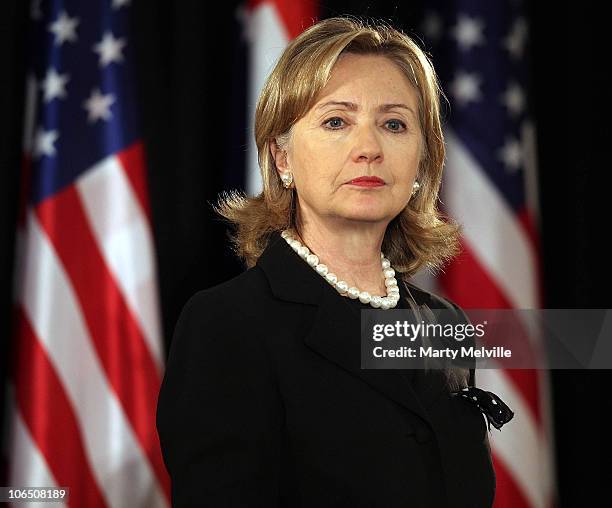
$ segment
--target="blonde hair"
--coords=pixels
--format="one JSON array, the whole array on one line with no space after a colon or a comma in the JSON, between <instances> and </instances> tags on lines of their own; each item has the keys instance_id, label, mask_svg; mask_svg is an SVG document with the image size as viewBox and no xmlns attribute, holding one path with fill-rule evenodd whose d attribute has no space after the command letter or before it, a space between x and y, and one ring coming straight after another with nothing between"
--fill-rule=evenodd
<instances>
[{"instance_id":1,"label":"blonde hair","mask_svg":"<svg viewBox=\"0 0 612 508\"><path fill-rule=\"evenodd\" d=\"M292 126L310 110L318 94L328 82L333 66L342 53L382 55L390 59L407 77L418 93L420 129L423 134L422 155L417 174L420 188L401 213L389 223L381 246L397 272L409 277L425 266L434 273L458 253L459 226L441 214L437 206L445 154L445 149L440 116L440 99L443 95L430 60L409 36L385 24L374 25L354 17L337 17L320 21L302 33L287 46L265 83L257 104L255 116L255 137L263 186L262 192L253 198L235 190L221 194L214 210L236 229L230 237L234 253L251 268L265 248L272 232L290 228L297 229L294 190L283 187L270 150L270 141L274 139L281 150L290 139Z\"/></svg>"},{"instance_id":2,"label":"blonde hair","mask_svg":"<svg viewBox=\"0 0 612 508\"><path fill-rule=\"evenodd\" d=\"M273 139L281 150L288 145L293 125L313 107L319 93L327 84L336 61L344 53L384 56L396 65L414 87L418 96L418 112L422 141L422 151L417 176L420 188L399 215L389 222L381 247L397 272L408 278L425 266L433 274L458 253L459 225L441 214L437 206L445 155L445 148L440 116L440 97L444 97L431 61L410 37L382 22L375 24L353 17L335 17L318 22L303 32L287 46L265 83L256 106L255 121L255 137L263 186L262 192L253 198L234 190L220 195L215 211L236 228L230 239L234 252L249 267L253 266L267 245L269 237L273 232L291 227L299 233L293 191L283 186L269 148ZM457 381L464 385L463 373ZM454 385L452 373L448 384Z\"/></svg>"}]
</instances>

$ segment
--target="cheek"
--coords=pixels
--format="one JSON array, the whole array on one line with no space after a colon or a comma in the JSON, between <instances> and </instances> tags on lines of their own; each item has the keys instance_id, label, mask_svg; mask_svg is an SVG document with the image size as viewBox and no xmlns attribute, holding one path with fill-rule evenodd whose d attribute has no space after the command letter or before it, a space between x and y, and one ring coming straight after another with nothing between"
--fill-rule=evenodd
<instances>
[{"instance_id":1,"label":"cheek","mask_svg":"<svg viewBox=\"0 0 612 508\"><path fill-rule=\"evenodd\" d=\"M415 178L418 171L420 160L420 153L414 150L398 153L392 162L394 180L397 182L404 182L409 181Z\"/></svg>"},{"instance_id":2,"label":"cheek","mask_svg":"<svg viewBox=\"0 0 612 508\"><path fill-rule=\"evenodd\" d=\"M294 170L296 174L296 178L302 183L302 187L306 187L310 188L328 186L330 182L333 182L337 173L342 167L338 149L330 149L310 143L302 146L299 152L294 153Z\"/></svg>"}]
</instances>

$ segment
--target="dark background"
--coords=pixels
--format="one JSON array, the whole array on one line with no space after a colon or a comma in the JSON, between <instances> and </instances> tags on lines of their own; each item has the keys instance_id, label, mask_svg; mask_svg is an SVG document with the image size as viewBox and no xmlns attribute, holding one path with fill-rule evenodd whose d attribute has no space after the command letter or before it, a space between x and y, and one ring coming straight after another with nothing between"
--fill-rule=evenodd
<instances>
[{"instance_id":1,"label":"dark background","mask_svg":"<svg viewBox=\"0 0 612 508\"><path fill-rule=\"evenodd\" d=\"M214 16L208 2L194 1L133 0L134 38L138 60L139 96L147 155L165 339L168 343L180 308L195 291L217 284L244 269L227 248L225 227L214 215L208 203L214 201L220 190L241 187L249 129L245 129L246 46L236 12L238 1L216 2ZM604 74L609 61L605 15L575 3L530 2L528 16L530 25L532 98L537 129L545 308L612 308L609 286L612 281L608 241L610 217L607 156L611 135L604 109L609 99ZM562 507L595 505L608 497L605 481L611 478L609 434L606 415L612 414L611 371L551 371L556 438L557 482ZM0 24L0 367L6 371L10 332L11 286L19 172L28 5L22 0L4 0ZM325 1L319 17L342 14L382 17L410 32L417 31L425 0L408 3L391 2Z\"/></svg>"}]
</instances>

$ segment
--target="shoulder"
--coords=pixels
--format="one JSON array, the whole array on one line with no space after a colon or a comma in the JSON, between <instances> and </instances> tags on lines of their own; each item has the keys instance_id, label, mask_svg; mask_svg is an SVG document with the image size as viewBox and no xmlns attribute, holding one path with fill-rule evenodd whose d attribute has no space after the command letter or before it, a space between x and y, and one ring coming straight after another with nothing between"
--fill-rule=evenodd
<instances>
[{"instance_id":1,"label":"shoulder","mask_svg":"<svg viewBox=\"0 0 612 508\"><path fill-rule=\"evenodd\" d=\"M239 312L248 309L253 303L267 301L272 295L267 280L259 267L255 266L234 277L209 288L199 290L189 298L184 305L182 313L189 311L205 310L208 315L215 311L232 312Z\"/></svg>"},{"instance_id":2,"label":"shoulder","mask_svg":"<svg viewBox=\"0 0 612 508\"><path fill-rule=\"evenodd\" d=\"M260 267L254 266L232 278L205 289L201 289L192 296L192 299L199 300L206 300L207 298L213 300L224 300L231 296L234 297L254 292L262 294L266 292L269 288L267 280Z\"/></svg>"},{"instance_id":3,"label":"shoulder","mask_svg":"<svg viewBox=\"0 0 612 508\"><path fill-rule=\"evenodd\" d=\"M200 290L191 296L183 306L175 324L170 345L169 358L176 361L180 358L188 362L201 358L203 354L221 356L223 351L232 351L232 354L247 353L260 348L259 343L258 332L265 329L265 323L260 314L268 293L267 282L259 269L254 267L233 278L212 287Z\"/></svg>"},{"instance_id":4,"label":"shoulder","mask_svg":"<svg viewBox=\"0 0 612 508\"><path fill-rule=\"evenodd\" d=\"M172 343L179 336L200 336L204 333L211 334L224 333L229 327L237 331L244 328L248 328L253 332L253 325L261 320L264 309L273 304L273 298L266 278L261 269L255 266L228 280L209 288L199 290L190 297L182 307L175 325Z\"/></svg>"}]
</instances>

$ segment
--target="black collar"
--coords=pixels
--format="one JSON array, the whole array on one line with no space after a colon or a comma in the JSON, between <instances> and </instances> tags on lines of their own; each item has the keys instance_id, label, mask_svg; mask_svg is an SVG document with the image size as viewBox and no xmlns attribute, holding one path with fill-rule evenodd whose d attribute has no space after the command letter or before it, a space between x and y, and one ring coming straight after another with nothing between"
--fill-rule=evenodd
<instances>
[{"instance_id":1,"label":"black collar","mask_svg":"<svg viewBox=\"0 0 612 508\"><path fill-rule=\"evenodd\" d=\"M278 299L298 303L319 306L312 327L305 335L304 342L307 346L319 354L360 378L386 396L421 416L425 421L430 421L426 406L435 400L445 388L441 374L426 377L420 376L418 381L419 391L418 398L414 390L415 370L403 370L361 369L360 321L357 309L352 302L338 294L336 290L299 257L280 235L276 232L271 235L266 248L256 263L264 272L269 282L273 295Z\"/></svg>"},{"instance_id":2,"label":"black collar","mask_svg":"<svg viewBox=\"0 0 612 508\"><path fill-rule=\"evenodd\" d=\"M293 250L281 236L279 232L274 232L270 237L266 248L256 263L264 270L268 279L273 295L282 300L298 303L303 303L315 305L319 304L321 292L326 286L333 291L336 291L302 259Z\"/></svg>"}]
</instances>

